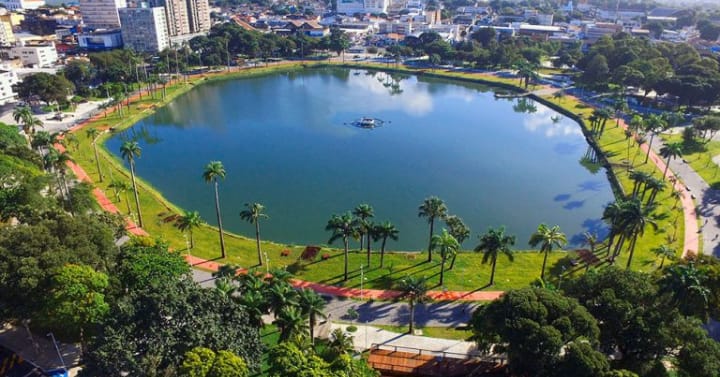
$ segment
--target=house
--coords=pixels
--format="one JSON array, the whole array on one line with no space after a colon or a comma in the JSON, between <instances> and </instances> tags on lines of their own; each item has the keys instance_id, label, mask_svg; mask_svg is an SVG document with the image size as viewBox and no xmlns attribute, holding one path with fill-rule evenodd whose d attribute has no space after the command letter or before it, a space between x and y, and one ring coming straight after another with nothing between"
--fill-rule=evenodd
<instances>
[{"instance_id":1,"label":"house","mask_svg":"<svg viewBox=\"0 0 720 377\"><path fill-rule=\"evenodd\" d=\"M329 28L321 25L316 21L298 20L290 20L280 29L288 30L292 34L302 34L311 37L320 38L325 36L329 34Z\"/></svg>"}]
</instances>

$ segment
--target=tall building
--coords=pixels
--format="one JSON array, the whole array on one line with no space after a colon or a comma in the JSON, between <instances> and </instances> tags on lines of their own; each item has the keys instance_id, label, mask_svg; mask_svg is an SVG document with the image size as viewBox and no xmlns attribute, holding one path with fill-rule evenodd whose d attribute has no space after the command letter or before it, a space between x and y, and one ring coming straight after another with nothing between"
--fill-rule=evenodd
<instances>
[{"instance_id":1,"label":"tall building","mask_svg":"<svg viewBox=\"0 0 720 377\"><path fill-rule=\"evenodd\" d=\"M150 0L148 4L152 7L163 7L165 11L166 20L169 36L176 36L206 32L210 30L211 25L209 4L208 0Z\"/></svg>"},{"instance_id":2,"label":"tall building","mask_svg":"<svg viewBox=\"0 0 720 377\"><path fill-rule=\"evenodd\" d=\"M40 7L45 5L45 0L2 0L0 3L7 9L12 11L16 10L25 9L36 9Z\"/></svg>"},{"instance_id":3,"label":"tall building","mask_svg":"<svg viewBox=\"0 0 720 377\"><path fill-rule=\"evenodd\" d=\"M125 8L127 5L126 0L79 0L81 15L82 13L83 22L86 26L101 29L112 29L121 27L118 13L118 8Z\"/></svg>"},{"instance_id":4,"label":"tall building","mask_svg":"<svg viewBox=\"0 0 720 377\"><path fill-rule=\"evenodd\" d=\"M153 53L158 52L168 47L169 43L168 29L165 10L163 7L124 8L119 10L123 42L126 48L132 49L138 52L146 52Z\"/></svg>"}]
</instances>

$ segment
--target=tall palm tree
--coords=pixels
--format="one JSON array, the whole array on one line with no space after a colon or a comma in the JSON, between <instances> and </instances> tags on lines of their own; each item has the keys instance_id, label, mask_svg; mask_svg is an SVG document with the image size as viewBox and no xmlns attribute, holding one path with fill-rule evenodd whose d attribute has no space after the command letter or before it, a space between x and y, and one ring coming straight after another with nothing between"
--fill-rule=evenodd
<instances>
[{"instance_id":1,"label":"tall palm tree","mask_svg":"<svg viewBox=\"0 0 720 377\"><path fill-rule=\"evenodd\" d=\"M389 238L393 240L398 240L399 230L395 226L395 225L388 221L375 225L373 234L375 241L382 240L381 249L380 262L380 266L382 269L384 262L384 258L386 243Z\"/></svg>"},{"instance_id":2,"label":"tall palm tree","mask_svg":"<svg viewBox=\"0 0 720 377\"><path fill-rule=\"evenodd\" d=\"M487 232L481 236L479 243L474 249L475 252L482 252L484 253L482 261L483 265L489 261L491 262L491 275L489 285L493 285L496 267L497 257L501 253L507 256L510 261L514 260L511 248L514 244L516 240L515 236L505 235L505 230L503 226L497 229L489 228Z\"/></svg>"},{"instance_id":3,"label":"tall palm tree","mask_svg":"<svg viewBox=\"0 0 720 377\"><path fill-rule=\"evenodd\" d=\"M461 218L455 215L450 215L445 218L445 222L449 229L448 231L458 242L462 247L462 243L470 236L470 228L465 224ZM460 251L459 249L458 252L453 255L451 263L448 270L452 270L454 266L456 259L457 255Z\"/></svg>"},{"instance_id":4,"label":"tall palm tree","mask_svg":"<svg viewBox=\"0 0 720 377\"><path fill-rule=\"evenodd\" d=\"M362 222L362 224L356 228L364 228L366 236L366 254L368 268L371 263L371 242L375 236L375 224L369 220L360 220L357 222Z\"/></svg>"},{"instance_id":5,"label":"tall palm tree","mask_svg":"<svg viewBox=\"0 0 720 377\"><path fill-rule=\"evenodd\" d=\"M598 120L598 126L596 131L597 137L602 137L605 128L608 120L612 118L613 114L611 110L607 108L601 108L596 111L596 116Z\"/></svg>"},{"instance_id":6,"label":"tall palm tree","mask_svg":"<svg viewBox=\"0 0 720 377\"><path fill-rule=\"evenodd\" d=\"M670 246L663 244L652 249L652 251L657 256L661 258L661 263L658 269L662 269L666 258L672 260L675 256L677 252L675 249Z\"/></svg>"},{"instance_id":7,"label":"tall palm tree","mask_svg":"<svg viewBox=\"0 0 720 377\"><path fill-rule=\"evenodd\" d=\"M666 159L666 167L663 173L663 181L667 175L668 170L670 161L673 158L678 158L683 156L683 142L673 142L667 144L662 147L660 151L660 155Z\"/></svg>"},{"instance_id":8,"label":"tall palm tree","mask_svg":"<svg viewBox=\"0 0 720 377\"><path fill-rule=\"evenodd\" d=\"M329 351L334 355L338 356L347 354L353 351L354 348L353 343L353 337L341 329L337 327L330 335L330 340L327 346Z\"/></svg>"},{"instance_id":9,"label":"tall palm tree","mask_svg":"<svg viewBox=\"0 0 720 377\"><path fill-rule=\"evenodd\" d=\"M285 341L295 336L303 336L307 331L307 324L299 308L295 306L286 306L288 307L283 307L277 315L275 321L272 323L279 327L280 331L280 341Z\"/></svg>"},{"instance_id":10,"label":"tall palm tree","mask_svg":"<svg viewBox=\"0 0 720 377\"><path fill-rule=\"evenodd\" d=\"M136 158L140 158L142 151L137 141L125 141L120 148L121 155L128 163L130 167L132 185L138 218L138 224L142 229L143 223L138 192L135 175L135 162Z\"/></svg>"},{"instance_id":11,"label":"tall palm tree","mask_svg":"<svg viewBox=\"0 0 720 377\"><path fill-rule=\"evenodd\" d=\"M410 316L408 333L412 334L414 329L415 313L415 307L417 303L425 302L428 298L427 294L428 290L426 278L422 277L409 276L399 282L400 297L405 299L408 301L410 308Z\"/></svg>"},{"instance_id":12,"label":"tall palm tree","mask_svg":"<svg viewBox=\"0 0 720 377\"><path fill-rule=\"evenodd\" d=\"M554 246L561 248L567 243L566 235L560 231L560 227L557 225L550 227L544 224L540 224L538 227L536 232L532 234L529 242L530 246L535 247L541 244L540 251L544 253L541 276L541 280L545 281L544 277L547 259L549 252L551 252Z\"/></svg>"},{"instance_id":13,"label":"tall palm tree","mask_svg":"<svg viewBox=\"0 0 720 377\"><path fill-rule=\"evenodd\" d=\"M598 241L598 237L597 234L592 232L587 231L583 233L583 245L588 245L590 248L590 252L594 254L595 250L595 246L596 246Z\"/></svg>"},{"instance_id":14,"label":"tall palm tree","mask_svg":"<svg viewBox=\"0 0 720 377\"><path fill-rule=\"evenodd\" d=\"M326 225L325 230L333 232L328 242L330 244L339 239L343 239L344 249L344 281L348 281L348 265L349 243L349 239L355 231L355 221L349 212L342 215L333 215Z\"/></svg>"},{"instance_id":15,"label":"tall palm tree","mask_svg":"<svg viewBox=\"0 0 720 377\"><path fill-rule=\"evenodd\" d=\"M31 108L28 106L19 106L14 109L13 114L13 118L22 128L22 129L31 144L36 127L43 127L43 123L33 115Z\"/></svg>"},{"instance_id":16,"label":"tall palm tree","mask_svg":"<svg viewBox=\"0 0 720 377\"><path fill-rule=\"evenodd\" d=\"M441 258L441 267L439 283L442 287L444 280L445 265L447 260L456 256L460 247L459 242L445 229L443 229L441 234L433 236L431 240L431 247L435 250L439 251Z\"/></svg>"},{"instance_id":17,"label":"tall palm tree","mask_svg":"<svg viewBox=\"0 0 720 377\"><path fill-rule=\"evenodd\" d=\"M226 175L226 171L221 161L212 161L207 164L203 173L203 178L206 183L211 183L214 185L215 201L216 213L219 232L219 236L222 258L226 258L226 253L222 223L219 199L219 179L224 179Z\"/></svg>"},{"instance_id":18,"label":"tall palm tree","mask_svg":"<svg viewBox=\"0 0 720 377\"><path fill-rule=\"evenodd\" d=\"M97 147L96 143L96 139L100 132L97 128L88 128L86 132L87 137L90 139L93 147L96 166L98 172L99 178L99 182L103 182L103 176L98 155Z\"/></svg>"},{"instance_id":19,"label":"tall palm tree","mask_svg":"<svg viewBox=\"0 0 720 377\"><path fill-rule=\"evenodd\" d=\"M314 329L316 325L317 318L327 318L323 311L325 308L326 304L325 300L314 291L309 289L303 289L299 291L298 297L299 305L302 314L308 318L309 323L309 333L311 341L314 345Z\"/></svg>"},{"instance_id":20,"label":"tall palm tree","mask_svg":"<svg viewBox=\"0 0 720 377\"><path fill-rule=\"evenodd\" d=\"M204 222L201 217L198 211L185 211L183 215L178 218L176 225L178 229L184 232L186 231L189 233L190 243L190 249L193 249L194 247L193 229L201 226Z\"/></svg>"},{"instance_id":21,"label":"tall palm tree","mask_svg":"<svg viewBox=\"0 0 720 377\"><path fill-rule=\"evenodd\" d=\"M131 190L132 186L124 180L112 180L108 187L114 190L116 201L120 203L120 194L123 193L125 194L125 200L127 208L127 213L130 214L131 210L129 199L126 193Z\"/></svg>"},{"instance_id":22,"label":"tall palm tree","mask_svg":"<svg viewBox=\"0 0 720 377\"><path fill-rule=\"evenodd\" d=\"M283 308L293 306L298 306L298 292L288 283L279 282L277 283L271 284L267 291L267 295L269 307L275 316L279 315Z\"/></svg>"},{"instance_id":23,"label":"tall palm tree","mask_svg":"<svg viewBox=\"0 0 720 377\"><path fill-rule=\"evenodd\" d=\"M362 226L359 227L360 231L360 248L362 251L364 244L364 236L367 235L368 243L370 237L367 233L369 226L364 226L367 219L374 217L374 211L373 207L368 204L358 204L352 211L352 214L362 221L357 222ZM369 265L369 259L368 262Z\"/></svg>"},{"instance_id":24,"label":"tall palm tree","mask_svg":"<svg viewBox=\"0 0 720 377\"><path fill-rule=\"evenodd\" d=\"M622 206L623 200L616 200L605 207L603 212L602 219L609 226L608 245L607 243L608 252L608 256L612 262L614 262L615 254L612 249L616 236L620 236L621 240L617 243L622 245L622 236L621 227L622 213L623 209Z\"/></svg>"},{"instance_id":25,"label":"tall palm tree","mask_svg":"<svg viewBox=\"0 0 720 377\"><path fill-rule=\"evenodd\" d=\"M677 264L669 267L658 283L660 293L669 296L673 306L678 308L683 315L688 316L696 316L703 320L707 320L709 308L709 303L712 292L707 286L707 276L703 270L698 270L692 262L687 264Z\"/></svg>"},{"instance_id":26,"label":"tall palm tree","mask_svg":"<svg viewBox=\"0 0 720 377\"><path fill-rule=\"evenodd\" d=\"M645 205L652 205L656 198L658 193L664 191L668 185L664 181L653 177L653 178L649 180L646 184L645 188L652 191L651 192ZM641 198L641 200L644 199L644 193Z\"/></svg>"},{"instance_id":27,"label":"tall palm tree","mask_svg":"<svg viewBox=\"0 0 720 377\"><path fill-rule=\"evenodd\" d=\"M667 129L668 125L667 121L661 116L654 114L649 114L645 122L645 131L650 133L650 139L648 145L648 149L644 163L648 162L653 140L656 133L665 131Z\"/></svg>"},{"instance_id":28,"label":"tall palm tree","mask_svg":"<svg viewBox=\"0 0 720 377\"><path fill-rule=\"evenodd\" d=\"M265 219L269 218L263 211L265 207L259 203L245 203L246 208L240 212L240 217L241 219L249 222L255 226L256 238L256 246L259 266L263 265L261 248L260 237L260 224L259 226L260 219Z\"/></svg>"},{"instance_id":29,"label":"tall palm tree","mask_svg":"<svg viewBox=\"0 0 720 377\"><path fill-rule=\"evenodd\" d=\"M631 195L633 198L637 197L641 190L643 185L647 183L653 176L647 172L634 170L629 173L629 178L634 182L633 189Z\"/></svg>"},{"instance_id":30,"label":"tall palm tree","mask_svg":"<svg viewBox=\"0 0 720 377\"><path fill-rule=\"evenodd\" d=\"M654 206L644 206L638 199L631 199L623 204L622 218L621 222L623 231L630 241L629 251L629 255L626 267L628 269L630 268L633 257L635 246L638 238L644 234L645 229L648 224L657 230L657 225L655 221L656 217L653 213L654 209Z\"/></svg>"},{"instance_id":31,"label":"tall palm tree","mask_svg":"<svg viewBox=\"0 0 720 377\"><path fill-rule=\"evenodd\" d=\"M258 328L264 327L264 322L262 318L268 311L268 304L267 299L263 293L258 291L245 291L239 297L239 302L245 307L247 314L250 318L250 323Z\"/></svg>"},{"instance_id":32,"label":"tall palm tree","mask_svg":"<svg viewBox=\"0 0 720 377\"><path fill-rule=\"evenodd\" d=\"M434 231L434 223L436 218L444 219L448 211L446 204L439 198L435 196L430 197L425 199L419 207L418 217L426 217L429 224L430 233L428 247L428 262L432 260L432 249L431 242Z\"/></svg>"}]
</instances>

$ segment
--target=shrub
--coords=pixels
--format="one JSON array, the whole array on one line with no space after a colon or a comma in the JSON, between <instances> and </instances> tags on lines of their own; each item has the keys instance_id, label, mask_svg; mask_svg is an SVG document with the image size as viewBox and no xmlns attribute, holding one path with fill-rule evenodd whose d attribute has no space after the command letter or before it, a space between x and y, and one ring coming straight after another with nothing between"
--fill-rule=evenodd
<instances>
[{"instance_id":1,"label":"shrub","mask_svg":"<svg viewBox=\"0 0 720 377\"><path fill-rule=\"evenodd\" d=\"M310 261L314 260L321 249L321 247L317 246L306 246L306 247L302 253L300 258L303 260Z\"/></svg>"},{"instance_id":2,"label":"shrub","mask_svg":"<svg viewBox=\"0 0 720 377\"><path fill-rule=\"evenodd\" d=\"M350 333L353 333L357 331L357 327L354 325L349 325L351 326L347 326L346 331Z\"/></svg>"},{"instance_id":3,"label":"shrub","mask_svg":"<svg viewBox=\"0 0 720 377\"><path fill-rule=\"evenodd\" d=\"M321 260L326 260L330 258L330 254L328 253L324 253L325 254L322 254L321 258L323 259Z\"/></svg>"},{"instance_id":4,"label":"shrub","mask_svg":"<svg viewBox=\"0 0 720 377\"><path fill-rule=\"evenodd\" d=\"M286 257L290 255L291 251L292 250L287 249L283 249L285 250L282 250L280 255L283 257Z\"/></svg>"}]
</instances>

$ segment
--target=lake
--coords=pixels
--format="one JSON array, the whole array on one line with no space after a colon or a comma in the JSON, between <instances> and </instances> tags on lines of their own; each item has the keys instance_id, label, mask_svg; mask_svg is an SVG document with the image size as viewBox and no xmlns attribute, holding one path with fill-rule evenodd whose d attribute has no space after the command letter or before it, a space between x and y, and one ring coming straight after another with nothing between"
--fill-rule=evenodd
<instances>
[{"instance_id":1,"label":"lake","mask_svg":"<svg viewBox=\"0 0 720 377\"><path fill-rule=\"evenodd\" d=\"M203 167L211 160L223 161L228 177L219 185L224 224L228 230L254 237L254 228L237 216L247 202L263 202L270 218L261 224L263 238L283 243L310 244L326 243L330 235L324 228L331 215L346 212L363 202L374 206L376 221L390 220L400 229L400 240L387 245L394 250L418 250L427 246L427 222L416 213L424 198L434 195L446 201L450 213L460 216L471 229L472 237L463 244L467 249L476 246L478 236L489 228L504 225L508 233L517 235L516 248L527 248L527 240L540 223L559 225L574 245L580 244L584 230L604 234L606 230L600 219L604 205L614 200L605 169L587 161L589 147L577 123L547 107L528 99L497 99L490 88L479 85L416 76L347 69L312 69L201 85L107 142L108 149L117 155L123 139L136 138L142 147L142 156L136 162L137 173L163 193L165 197L186 210L198 210L208 223L215 224L213 187L202 180ZM362 117L377 118L375 129L360 128L351 124Z\"/></svg>"}]
</instances>

